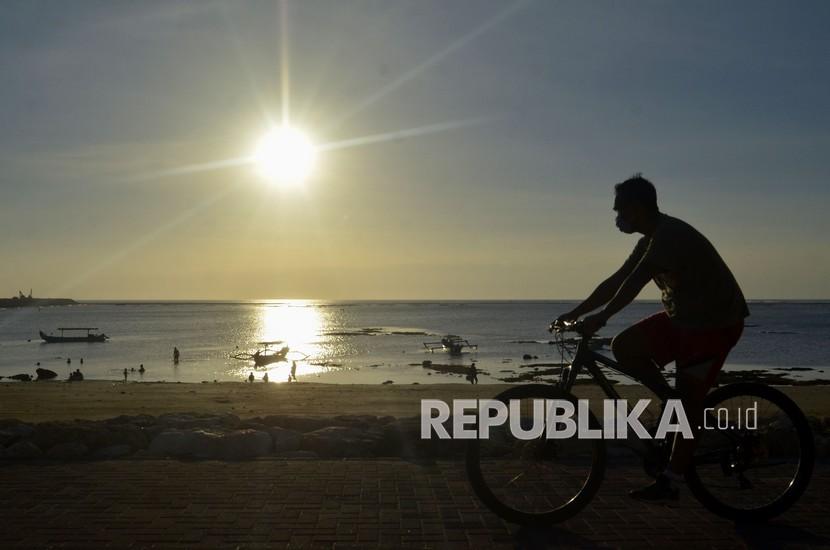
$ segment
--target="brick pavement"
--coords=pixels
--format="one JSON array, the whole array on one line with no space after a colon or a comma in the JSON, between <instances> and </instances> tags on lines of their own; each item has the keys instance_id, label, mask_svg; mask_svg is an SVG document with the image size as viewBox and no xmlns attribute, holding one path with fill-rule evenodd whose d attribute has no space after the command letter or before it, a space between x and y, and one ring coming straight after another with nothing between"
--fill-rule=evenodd
<instances>
[{"instance_id":1,"label":"brick pavement","mask_svg":"<svg viewBox=\"0 0 830 550\"><path fill-rule=\"evenodd\" d=\"M507 524L484 508L471 492L461 462L442 462L428 467L397 460L288 460L270 459L247 462L140 460L71 463L3 464L0 468L0 548L396 548L444 548L663 547L670 544L680 547L830 547L827 492L830 487L830 465L819 466L812 485L799 504L769 525L740 528L707 512L686 493L679 502L668 505L647 505L629 500L626 491L646 481L635 467L609 467L603 487L589 507L570 520L547 529L526 529Z\"/></svg>"}]
</instances>

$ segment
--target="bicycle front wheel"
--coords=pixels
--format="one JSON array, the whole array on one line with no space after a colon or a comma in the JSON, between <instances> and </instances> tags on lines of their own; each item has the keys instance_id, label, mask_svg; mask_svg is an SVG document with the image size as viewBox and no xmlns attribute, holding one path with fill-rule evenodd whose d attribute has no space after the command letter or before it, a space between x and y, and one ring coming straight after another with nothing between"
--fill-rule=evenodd
<instances>
[{"instance_id":1,"label":"bicycle front wheel","mask_svg":"<svg viewBox=\"0 0 830 550\"><path fill-rule=\"evenodd\" d=\"M811 478L815 457L813 436L805 416L793 401L778 389L757 383L737 383L722 387L711 393L705 399L707 426L700 430L693 463L686 475L686 480L691 491L706 508L723 517L738 521L763 521L783 513L802 495Z\"/></svg>"},{"instance_id":2,"label":"bicycle front wheel","mask_svg":"<svg viewBox=\"0 0 830 550\"><path fill-rule=\"evenodd\" d=\"M524 525L544 525L564 520L572 516L588 504L602 483L606 462L605 445L603 439L578 439L576 434L566 439L548 439L545 433L531 439L521 439L507 424L490 429L488 439L471 439L467 447L466 464L468 476L475 493L488 508L507 521ZM576 405L574 396L554 386L537 384L512 387L494 398L508 405L516 400L521 414L519 425L529 431L534 424L540 420L533 404L545 400L566 400ZM589 428L599 429L600 425L595 416L589 413Z\"/></svg>"}]
</instances>

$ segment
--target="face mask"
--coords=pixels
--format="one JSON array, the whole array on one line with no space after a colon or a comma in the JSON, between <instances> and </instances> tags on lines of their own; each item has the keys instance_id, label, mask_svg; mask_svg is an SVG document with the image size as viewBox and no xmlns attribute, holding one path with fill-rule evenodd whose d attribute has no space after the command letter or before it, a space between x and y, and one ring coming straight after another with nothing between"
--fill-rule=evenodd
<instances>
[{"instance_id":1,"label":"face mask","mask_svg":"<svg viewBox=\"0 0 830 550\"><path fill-rule=\"evenodd\" d=\"M633 225L628 222L619 215L617 215L615 221L617 227L622 233L630 234L635 232Z\"/></svg>"}]
</instances>

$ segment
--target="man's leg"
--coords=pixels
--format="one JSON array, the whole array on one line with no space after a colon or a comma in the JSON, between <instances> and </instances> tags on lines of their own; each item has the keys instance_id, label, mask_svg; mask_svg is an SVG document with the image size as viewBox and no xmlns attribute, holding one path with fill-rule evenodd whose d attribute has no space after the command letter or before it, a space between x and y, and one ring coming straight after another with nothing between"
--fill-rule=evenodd
<instances>
[{"instance_id":1,"label":"man's leg","mask_svg":"<svg viewBox=\"0 0 830 550\"><path fill-rule=\"evenodd\" d=\"M639 381L655 393L662 393L665 389L670 387L653 358L659 356L654 348L654 342L657 336L651 328L653 324L649 322L649 318L626 329L617 335L613 340L611 344L612 351L623 373Z\"/></svg>"},{"instance_id":2,"label":"man's leg","mask_svg":"<svg viewBox=\"0 0 830 550\"><path fill-rule=\"evenodd\" d=\"M691 462L697 443L699 428L703 418L703 401L723 363L722 357L684 367L678 365L676 386L681 396L684 411L691 425L694 439L685 439L676 434L669 465L669 469L678 476L684 475Z\"/></svg>"},{"instance_id":3,"label":"man's leg","mask_svg":"<svg viewBox=\"0 0 830 550\"><path fill-rule=\"evenodd\" d=\"M619 363L620 370L639 381L658 395L665 395L671 388L660 371L660 367L676 359L679 352L677 330L664 312L646 318L622 332L612 341L612 350ZM677 500L679 491L664 474L649 486L629 492L632 497L645 500Z\"/></svg>"}]
</instances>

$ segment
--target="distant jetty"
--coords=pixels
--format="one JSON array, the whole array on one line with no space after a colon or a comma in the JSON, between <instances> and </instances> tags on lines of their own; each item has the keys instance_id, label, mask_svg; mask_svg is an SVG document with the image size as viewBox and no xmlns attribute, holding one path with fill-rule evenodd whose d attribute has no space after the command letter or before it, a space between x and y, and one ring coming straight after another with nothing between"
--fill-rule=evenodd
<instances>
[{"instance_id":1,"label":"distant jetty","mask_svg":"<svg viewBox=\"0 0 830 550\"><path fill-rule=\"evenodd\" d=\"M63 306L76 304L75 300L64 298L33 298L31 289L29 294L25 295L20 291L17 296L7 299L0 299L0 308L40 307L45 306Z\"/></svg>"}]
</instances>

